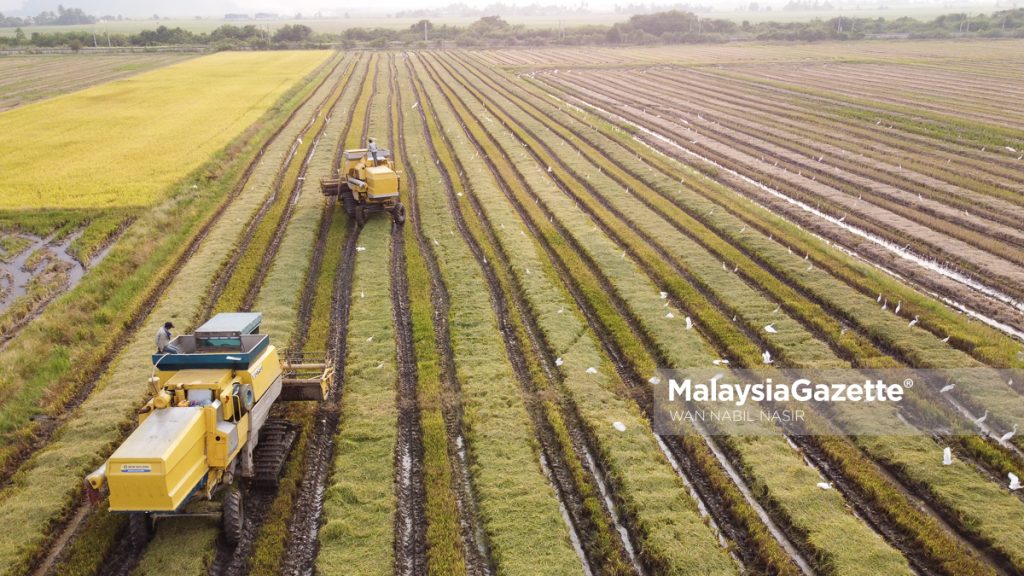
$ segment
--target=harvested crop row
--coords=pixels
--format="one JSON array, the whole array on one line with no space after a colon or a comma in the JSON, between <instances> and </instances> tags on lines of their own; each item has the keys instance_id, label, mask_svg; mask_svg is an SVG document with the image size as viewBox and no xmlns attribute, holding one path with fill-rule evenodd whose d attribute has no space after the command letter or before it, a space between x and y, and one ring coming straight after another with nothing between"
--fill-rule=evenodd
<instances>
[{"instance_id":1,"label":"harvested crop row","mask_svg":"<svg viewBox=\"0 0 1024 576\"><path fill-rule=\"evenodd\" d=\"M617 483L616 496L623 500L630 515L636 515L645 561L672 571L686 571L691 564L685 558L690 554L701 555L705 569L729 572L735 569L706 529L693 526L702 524L692 501L684 496L679 478L666 461L636 408L615 395L614 370L607 360L601 360L600 350L590 337L576 339L586 328L567 329L566 322L581 323L565 312L570 301L567 294L549 284L554 278L536 252L518 224L497 234L507 254L515 254L512 265L526 297L553 350L563 356L563 366L570 365L575 369L563 368L563 386L577 404L583 420L597 439L611 478ZM464 107L463 101L453 95L449 101L458 112L477 145L482 146L480 154L496 160L502 157L487 136L482 124ZM485 187L474 193L484 195L480 200L490 222L504 224L518 221L518 215L506 199L499 200ZM688 551L681 551L667 543L681 539L689 541ZM500 169L494 176L507 183L516 179ZM628 432L623 434L608 424L617 420L624 424ZM437 80L440 86L451 86L456 92L460 89L455 82ZM674 509L672 520L653 517ZM596 374L584 375L587 364L597 370ZM466 154L462 161L469 167L475 162ZM707 564L715 558L715 568Z\"/></svg>"},{"instance_id":2,"label":"harvested crop row","mask_svg":"<svg viewBox=\"0 0 1024 576\"><path fill-rule=\"evenodd\" d=\"M865 338L870 338L881 348L894 353L901 359L920 368L982 367L972 359L955 353L951 358L945 344L918 331L910 331L910 338L902 324L906 320L878 309L873 300L855 298L856 293L848 290L844 294L831 277L806 273L806 261L797 255L785 255L781 248L755 233L744 233L745 224L726 215L710 216L715 210L706 203L693 207L691 195L676 189L675 181L678 174L668 177L651 174L638 159L634 161L632 151L607 145L598 152L579 145L578 150L588 150L590 160L604 163L608 174L616 179L617 183L636 190L649 186L661 196L642 194L637 197L707 249L713 250L716 256L742 270L747 282L773 294L779 303L810 329L829 341L838 354L866 367L897 366ZM996 373L980 374L955 394L964 405L978 406L971 398L974 394L987 399L983 407L1002 408L1003 428L1009 430L1006 422L1024 418L1024 413L1014 412L1013 391L1005 386ZM847 325L864 331L864 338L852 332L845 336ZM799 294L780 282L776 276L801 289ZM961 442L977 446L979 439L968 436ZM722 239L746 249L746 254L740 253ZM833 321L828 314L841 313L842 323ZM632 172L623 172L623 163L632 165ZM1000 475L1016 470L1003 466ZM704 227L705 223L714 228L717 237ZM773 250L767 262L761 253ZM591 144L589 137L581 136L581 143ZM746 258L752 254L759 260L756 264ZM914 314L914 309L905 309L908 318ZM552 129L565 131L549 121ZM585 134L584 128L579 127L576 134ZM857 302L857 309L851 309L852 302ZM685 214L672 208L688 210Z\"/></svg>"},{"instance_id":3,"label":"harvested crop row","mask_svg":"<svg viewBox=\"0 0 1024 576\"><path fill-rule=\"evenodd\" d=\"M803 200L812 206L828 203L831 211L841 206L841 211L870 218L859 220L861 227L900 246L907 242L910 249L933 260L950 261L970 273L984 274L983 283L1012 294L1019 292L1014 280L1022 274L1020 267L1014 266L1005 260L931 228L927 225L915 223L903 217L863 203L821 183L809 180L760 158L757 151L741 150L743 145L733 140L726 142L705 139L696 141L686 140L682 145L698 154L712 159L751 178L757 179L789 196ZM677 139L687 138L686 129L667 119L660 119L644 114L642 108L622 108L620 113L640 123ZM586 96L605 106L618 102L618 92L611 92L588 81L585 86L578 87ZM640 99L644 103L652 105L654 101Z\"/></svg>"},{"instance_id":4,"label":"harvested crop row","mask_svg":"<svg viewBox=\"0 0 1024 576\"><path fill-rule=\"evenodd\" d=\"M455 439L463 436L461 406L455 394L457 388L448 318L450 310L448 290L440 273L435 253L425 233L419 206L416 172L406 167L408 225L403 228L407 249L407 268L413 340L419 374L417 395L422 438L422 456L427 573L460 576L468 573L482 574L487 564L477 545L479 527L467 470ZM388 59L393 98L390 107L392 127L391 135L396 161L405 166L408 153L406 134L415 134L417 114L406 120L405 111L407 102L415 96L405 66L398 68L393 55Z\"/></svg>"},{"instance_id":5,"label":"harvested crop row","mask_svg":"<svg viewBox=\"0 0 1024 576\"><path fill-rule=\"evenodd\" d=\"M494 301L503 301L497 309L507 349L517 375L542 453L542 463L562 501L564 513L573 529L573 540L589 569L605 574L616 574L630 571L629 563L637 564L631 539L617 522L607 494L608 479L595 465L596 459L574 409L560 389L556 376L555 360L536 320L529 312L530 306L524 299L508 259L497 239L495 228L483 218L480 200L473 194L464 200L471 227L482 232L483 248L491 253L483 259ZM464 174L466 170L457 156L454 161L459 173ZM497 180L498 185L507 193L504 182Z\"/></svg>"},{"instance_id":6,"label":"harvested crop row","mask_svg":"<svg viewBox=\"0 0 1024 576\"><path fill-rule=\"evenodd\" d=\"M642 286L637 286L638 278L642 277L642 272L634 268L631 274L627 269L617 275L616 287L627 292L635 303L638 299L647 303L642 305L647 312L647 319L652 327L659 327L664 331L659 335L670 339L660 341L666 350L673 349L666 342L675 341L674 349L679 349L677 335L668 336L667 332L678 332L670 327L679 323L664 319L663 301L657 297L657 289L652 285L648 285L645 292ZM777 467L772 470L776 474L763 476L770 479L788 477L792 480L791 474L777 474L780 470L792 470L806 470L812 478L816 477L816 472L806 467L797 455L785 443L780 437L761 439L761 445L752 445L749 453L772 454L777 458L773 462ZM577 244L577 248L585 246L585 250L596 250L600 254L600 263L594 268L605 270L629 268L631 263L622 260L617 244L609 242L597 242L593 233L588 232L586 244ZM576 227L580 232L588 227L586 218L579 220L569 198L545 195L544 203L554 203L547 214L555 214L562 221L578 219ZM622 356L649 373L655 368L653 360L643 361L648 358L647 352L635 350ZM805 479L805 490L794 494L793 502L799 502L806 505L808 495L813 500L820 496L820 491L814 486L814 482ZM828 509L833 509L839 519L843 518L842 500L838 499L839 507L828 505L806 506L799 509L806 511ZM689 360L675 365L683 367L688 366L700 356L704 356L707 363L713 352L705 348L702 354L695 349ZM861 533L869 537L864 541L869 547L877 541L873 535L861 525ZM818 550L819 562L833 556ZM842 529L849 532L848 538L859 532L847 525ZM830 543L831 538L826 536L815 539L820 542ZM828 527L838 527L834 517ZM501 105L502 110L512 110L509 106ZM774 449L769 447L774 441L778 443ZM854 565L847 559L844 563L848 566ZM621 337L620 341L628 341L628 337ZM791 485L786 492L793 493ZM883 566L885 561L876 558ZM893 552L890 548L889 554L892 558ZM573 187L582 185L574 182ZM844 561L840 560L839 565L843 565ZM858 525L854 520L852 526ZM805 525L803 531L809 530ZM897 567L902 561L897 561ZM853 520L852 514L848 519ZM892 566L886 570L893 570ZM678 362L678 356L674 360Z\"/></svg>"},{"instance_id":7,"label":"harvested crop row","mask_svg":"<svg viewBox=\"0 0 1024 576\"><path fill-rule=\"evenodd\" d=\"M490 560L498 571L514 574L527 574L538 562L554 574L578 574L582 571L558 507L558 501L531 445L534 432L517 384L517 376L509 349L492 336L499 331L509 338L506 297L491 265L496 259L491 244L483 242L479 223L459 207L465 200L465 183L454 175L461 173L439 124L452 118L446 108L436 108L437 88L425 82L420 70L408 64L418 86L414 87L419 112L421 144L410 146L410 163L419 176L419 208L424 215L424 230L434 244L440 271L450 291L452 348L462 403L465 437L449 439L464 445L471 468L472 483ZM490 293L490 306L479 297ZM486 182L484 172L478 182Z\"/></svg>"},{"instance_id":8,"label":"harvested crop row","mask_svg":"<svg viewBox=\"0 0 1024 576\"><path fill-rule=\"evenodd\" d=\"M946 508L945 512L954 516L964 513L972 507L963 501L963 493L959 493L959 487L968 484L976 486L977 490L985 492L987 498L995 502L1007 512L1013 508L1017 499L1009 499L995 490L995 486L982 481L982 478L952 474L942 477L926 472L930 467L924 466L919 457L911 450L907 450L908 446L898 448L891 446L892 452L884 460L892 467L899 458L894 453L902 454L901 457L910 459L904 464L900 465L900 469L911 475L922 474L930 476L928 480L915 480L904 476L904 481L919 487L923 484L933 486L928 495L936 496L936 501ZM990 517L991 523L986 529L982 530L983 535L974 530L968 530L968 534L973 538L980 538L983 542L990 538L1003 538L1010 537L1008 533L1000 527L1006 519L1000 520ZM814 362L818 355L808 356L806 348L794 348L791 360L799 363ZM870 445L870 451L879 456L883 444ZM724 277L721 282L714 282L715 287L728 285L728 280ZM1003 549L1004 554L1013 548L1006 540ZM935 491L946 492L945 497L939 497ZM743 356L733 353L730 358L736 359ZM916 440L907 439L904 444L913 444ZM923 445L917 448L922 452L928 452ZM963 522L956 522L959 526L965 526ZM950 508L959 511L951 513ZM958 473L967 471L958 469ZM965 525L975 525L970 522Z\"/></svg>"}]
</instances>

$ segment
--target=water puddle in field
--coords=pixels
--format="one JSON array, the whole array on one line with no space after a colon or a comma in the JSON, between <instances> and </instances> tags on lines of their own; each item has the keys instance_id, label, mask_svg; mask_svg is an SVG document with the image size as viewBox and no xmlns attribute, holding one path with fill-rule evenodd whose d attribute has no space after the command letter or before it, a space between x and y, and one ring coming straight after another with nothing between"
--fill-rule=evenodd
<instances>
[{"instance_id":1,"label":"water puddle in field","mask_svg":"<svg viewBox=\"0 0 1024 576\"><path fill-rule=\"evenodd\" d=\"M963 274L947 268L891 242L825 213L807 204L724 166L681 145L671 138L639 125L619 115L587 102L590 108L679 150L689 156L699 159L809 213L879 246L907 261L964 285L984 295L1024 312L1024 302ZM1024 340L1024 332L983 314L949 298L928 291L928 293L967 315L1017 339ZM828 243L898 279L902 276L872 261L862 258L851 251L830 242ZM563 105L584 113L588 111L567 101L552 95L553 99ZM633 138L639 143L654 152L663 156L663 152L639 138ZM817 234L810 233L823 241L828 241Z\"/></svg>"},{"instance_id":2,"label":"water puddle in field","mask_svg":"<svg viewBox=\"0 0 1024 576\"><path fill-rule=\"evenodd\" d=\"M41 274L46 267L48 258L54 258L63 264L68 276L62 291L72 288L81 280L86 270L79 262L68 253L71 243L82 235L81 231L66 238L59 244L52 244L53 237L42 238L26 234L14 235L29 243L7 263L0 263L0 312L4 311L28 293L34 278ZM46 251L42 258L30 266L29 260L40 250Z\"/></svg>"}]
</instances>

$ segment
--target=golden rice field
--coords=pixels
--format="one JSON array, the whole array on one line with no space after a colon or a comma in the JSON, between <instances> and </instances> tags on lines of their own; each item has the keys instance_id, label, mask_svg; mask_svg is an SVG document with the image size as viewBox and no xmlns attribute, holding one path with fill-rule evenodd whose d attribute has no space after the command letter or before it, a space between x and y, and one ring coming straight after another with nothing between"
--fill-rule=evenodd
<instances>
[{"instance_id":1,"label":"golden rice field","mask_svg":"<svg viewBox=\"0 0 1024 576\"><path fill-rule=\"evenodd\" d=\"M267 53L219 53L130 78L112 82L0 114L0 173L4 174L4 192L0 197L0 209L81 208L143 206L152 203L169 185L195 169L268 110L297 79L306 75L327 58L327 51Z\"/></svg>"}]
</instances>

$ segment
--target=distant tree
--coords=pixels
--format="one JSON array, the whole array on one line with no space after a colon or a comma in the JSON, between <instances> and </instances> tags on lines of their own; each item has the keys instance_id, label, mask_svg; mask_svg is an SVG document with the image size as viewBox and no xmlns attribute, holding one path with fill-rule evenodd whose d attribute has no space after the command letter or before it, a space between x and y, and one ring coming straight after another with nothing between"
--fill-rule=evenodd
<instances>
[{"instance_id":1,"label":"distant tree","mask_svg":"<svg viewBox=\"0 0 1024 576\"><path fill-rule=\"evenodd\" d=\"M20 27L15 30L15 44L20 45L24 44L26 40L26 36L23 30Z\"/></svg>"},{"instance_id":2,"label":"distant tree","mask_svg":"<svg viewBox=\"0 0 1024 576\"><path fill-rule=\"evenodd\" d=\"M494 16L485 16L474 22L469 27L470 31L480 36L488 36L508 31L512 26L498 15Z\"/></svg>"},{"instance_id":3,"label":"distant tree","mask_svg":"<svg viewBox=\"0 0 1024 576\"><path fill-rule=\"evenodd\" d=\"M78 53L83 47L83 42L77 38L75 38L68 42L68 46L73 52Z\"/></svg>"},{"instance_id":4,"label":"distant tree","mask_svg":"<svg viewBox=\"0 0 1024 576\"><path fill-rule=\"evenodd\" d=\"M314 31L308 26L300 24L286 25L281 28L273 35L272 40L275 42L302 42L308 40Z\"/></svg>"}]
</instances>

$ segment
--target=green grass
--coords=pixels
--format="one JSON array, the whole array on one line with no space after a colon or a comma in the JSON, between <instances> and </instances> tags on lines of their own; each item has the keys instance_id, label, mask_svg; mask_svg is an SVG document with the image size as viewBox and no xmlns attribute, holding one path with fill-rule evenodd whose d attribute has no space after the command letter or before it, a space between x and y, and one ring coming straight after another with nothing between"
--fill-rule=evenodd
<instances>
[{"instance_id":1,"label":"green grass","mask_svg":"<svg viewBox=\"0 0 1024 576\"><path fill-rule=\"evenodd\" d=\"M367 251L357 253L352 289L351 314L348 329L348 354L341 407L341 422L336 439L334 468L324 505L317 570L323 573L391 574L394 562L395 468L394 470L397 413L395 384L397 377L389 292L390 222L384 218L375 218L360 232L359 243Z\"/></svg>"}]
</instances>

